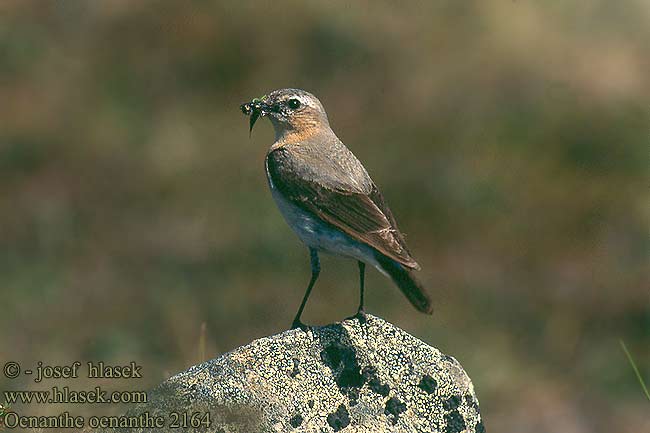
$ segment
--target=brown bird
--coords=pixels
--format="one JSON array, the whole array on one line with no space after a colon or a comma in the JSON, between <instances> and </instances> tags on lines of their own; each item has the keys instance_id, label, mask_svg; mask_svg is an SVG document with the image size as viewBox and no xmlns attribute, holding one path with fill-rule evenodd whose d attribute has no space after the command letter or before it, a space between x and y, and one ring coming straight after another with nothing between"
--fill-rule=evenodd
<instances>
[{"instance_id":1,"label":"brown bird","mask_svg":"<svg viewBox=\"0 0 650 433\"><path fill-rule=\"evenodd\" d=\"M394 217L377 187L361 163L339 139L330 127L327 115L320 101L313 95L302 89L278 89L263 97L242 105L241 110L250 117L250 132L259 117L268 116L275 130L275 141L268 151L265 162L267 178L274 199L287 222L309 249L312 275L301 304L292 324L293 328L306 326L301 322L301 315L320 271L318 252L325 252L357 260L360 274L360 300L357 315L363 318L365 264L371 265L393 280L416 309L427 314L433 313L430 298L412 272L421 268L411 255Z\"/></svg>"}]
</instances>

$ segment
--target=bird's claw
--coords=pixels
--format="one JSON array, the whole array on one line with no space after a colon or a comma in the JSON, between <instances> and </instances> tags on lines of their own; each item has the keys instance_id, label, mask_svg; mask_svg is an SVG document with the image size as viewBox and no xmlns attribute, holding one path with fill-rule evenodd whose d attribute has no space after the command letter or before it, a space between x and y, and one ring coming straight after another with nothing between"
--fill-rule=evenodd
<instances>
[{"instance_id":1,"label":"bird's claw","mask_svg":"<svg viewBox=\"0 0 650 433\"><path fill-rule=\"evenodd\" d=\"M347 317L346 320L353 320L355 319L359 321L359 323L363 324L367 322L368 321L368 317L364 309L363 308L359 308L357 312L357 313L352 316Z\"/></svg>"},{"instance_id":2,"label":"bird's claw","mask_svg":"<svg viewBox=\"0 0 650 433\"><path fill-rule=\"evenodd\" d=\"M305 324L298 319L295 319L292 324L290 329L300 329L306 333L309 327L309 326Z\"/></svg>"},{"instance_id":3,"label":"bird's claw","mask_svg":"<svg viewBox=\"0 0 650 433\"><path fill-rule=\"evenodd\" d=\"M364 309L360 307L354 317L362 324L367 322L368 318L368 317Z\"/></svg>"}]
</instances>

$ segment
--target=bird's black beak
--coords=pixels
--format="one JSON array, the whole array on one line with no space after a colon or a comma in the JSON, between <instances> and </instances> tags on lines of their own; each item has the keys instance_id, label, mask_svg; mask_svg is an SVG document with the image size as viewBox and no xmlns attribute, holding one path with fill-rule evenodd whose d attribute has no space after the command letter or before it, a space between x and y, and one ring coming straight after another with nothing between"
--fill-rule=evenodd
<instances>
[{"instance_id":1,"label":"bird's black beak","mask_svg":"<svg viewBox=\"0 0 650 433\"><path fill-rule=\"evenodd\" d=\"M264 97L262 98L254 98L251 102L245 103L240 106L241 111L246 115L250 115L249 130L249 135L251 134L254 125L259 117L264 117L269 113L270 109L269 105L263 101Z\"/></svg>"}]
</instances>

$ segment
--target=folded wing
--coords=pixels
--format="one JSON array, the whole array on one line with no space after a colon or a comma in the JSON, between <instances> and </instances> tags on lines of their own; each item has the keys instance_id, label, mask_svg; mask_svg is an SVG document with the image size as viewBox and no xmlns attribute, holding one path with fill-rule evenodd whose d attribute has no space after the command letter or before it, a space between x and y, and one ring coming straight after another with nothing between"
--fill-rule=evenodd
<instances>
[{"instance_id":1,"label":"folded wing","mask_svg":"<svg viewBox=\"0 0 650 433\"><path fill-rule=\"evenodd\" d=\"M374 183L367 194L354 187L346 188L344 183L338 182L334 185L327 185L289 167L296 167L288 159L293 157L286 149L278 148L267 155L267 166L272 182L286 199L303 209L314 214L360 242L367 244L388 257L411 269L419 269L419 265L411 256L406 246L403 236L398 229L394 217Z\"/></svg>"}]
</instances>

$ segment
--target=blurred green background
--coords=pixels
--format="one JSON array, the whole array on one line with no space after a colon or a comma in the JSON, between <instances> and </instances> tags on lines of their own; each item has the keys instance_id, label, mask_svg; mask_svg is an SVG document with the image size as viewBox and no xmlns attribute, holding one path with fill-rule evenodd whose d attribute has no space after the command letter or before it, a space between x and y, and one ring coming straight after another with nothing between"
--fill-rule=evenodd
<instances>
[{"instance_id":1,"label":"blurred green background","mask_svg":"<svg viewBox=\"0 0 650 433\"><path fill-rule=\"evenodd\" d=\"M144 379L122 383L102 382L105 387L147 389L172 374L262 336L280 332L290 324L309 277L308 253L284 222L267 189L262 160L274 134L266 119L260 122L251 138L238 104L279 87L300 87L317 94L327 109L333 129L366 166L397 216L437 307L433 318L416 313L393 285L374 270L368 273L367 309L459 359L473 379L488 432L650 432L650 407L618 343L623 338L647 380L650 376L649 172L650 110L650 3L645 0L543 1L323 2L104 1L2 1L0 10L0 359L30 364L98 360L117 364L134 360L143 365ZM356 263L324 256L322 274L303 318L308 322L323 325L354 313L357 297ZM42 384L0 377L0 389L48 389ZM73 405L64 407L74 414L100 414L124 409ZM49 406L15 406L26 415L58 413ZM78 379L72 388L93 388L98 381ZM206 355L200 354L203 325Z\"/></svg>"}]
</instances>

